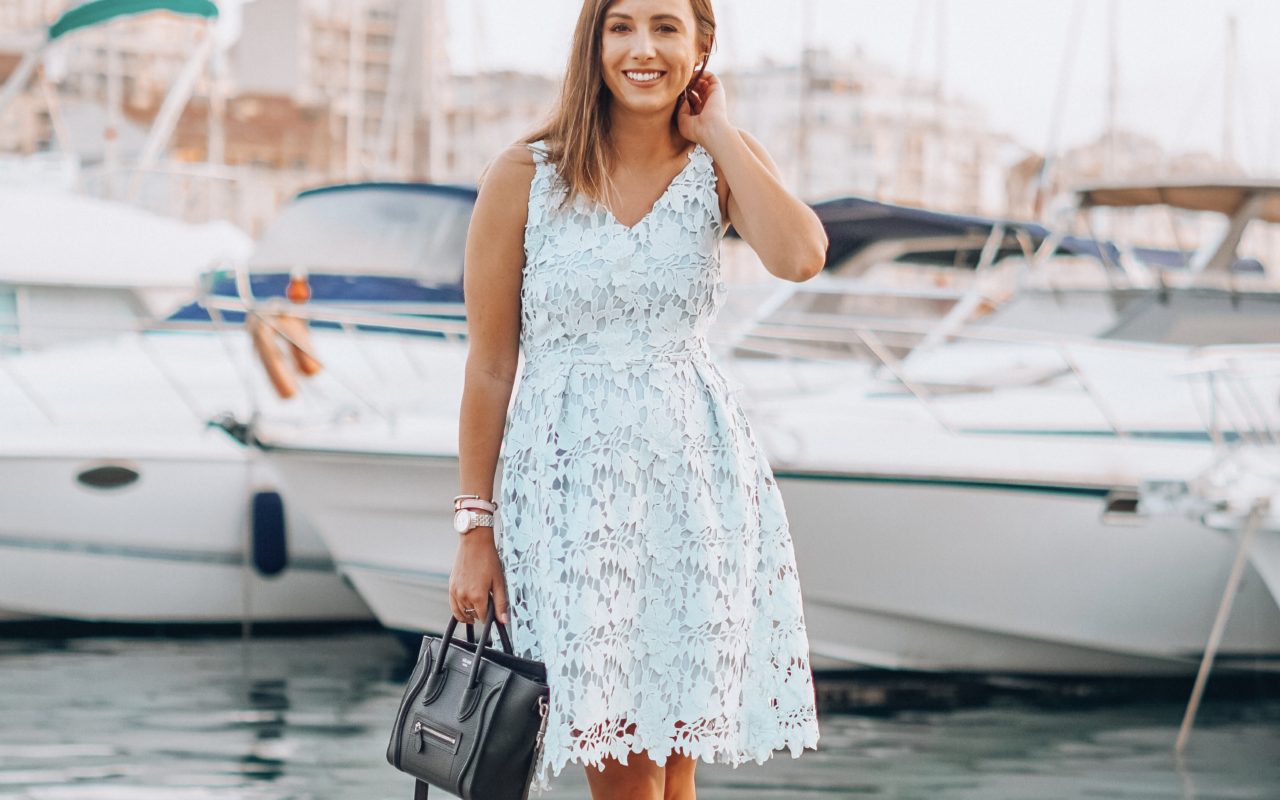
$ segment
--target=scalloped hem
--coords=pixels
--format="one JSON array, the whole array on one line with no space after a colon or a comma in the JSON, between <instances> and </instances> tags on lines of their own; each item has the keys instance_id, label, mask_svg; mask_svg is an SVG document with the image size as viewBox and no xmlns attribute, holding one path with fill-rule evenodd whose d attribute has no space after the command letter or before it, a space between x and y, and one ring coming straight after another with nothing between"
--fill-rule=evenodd
<instances>
[{"instance_id":1,"label":"scalloped hem","mask_svg":"<svg viewBox=\"0 0 1280 800\"><path fill-rule=\"evenodd\" d=\"M816 750L820 735L816 721L785 737L775 746L750 752L717 747L709 749L699 748L700 752L695 753L683 743L674 744L667 754L659 758L649 755L650 759L662 767L671 755L678 754L709 764L725 764L735 768L750 763L762 765L778 753L789 752L793 760L799 758L805 750ZM531 796L540 796L542 792L549 790L566 767L572 764L603 769L603 758L610 757L625 763L624 757L650 751L648 747L639 745L630 747L598 748L598 752L584 758L581 753L565 760L548 762L536 773L531 784Z\"/></svg>"}]
</instances>

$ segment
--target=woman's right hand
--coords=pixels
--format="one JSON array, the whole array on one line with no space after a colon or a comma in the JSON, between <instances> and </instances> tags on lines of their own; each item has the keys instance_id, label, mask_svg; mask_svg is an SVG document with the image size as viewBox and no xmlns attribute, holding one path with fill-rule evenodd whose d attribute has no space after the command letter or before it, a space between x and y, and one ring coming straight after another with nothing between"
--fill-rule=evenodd
<instances>
[{"instance_id":1,"label":"woman's right hand","mask_svg":"<svg viewBox=\"0 0 1280 800\"><path fill-rule=\"evenodd\" d=\"M478 527L461 536L449 582L449 596L452 613L459 622L483 623L488 604L488 596L492 593L497 619L504 624L509 624L507 595L505 581L493 536L493 530L489 527ZM467 608L475 609L474 617L464 612Z\"/></svg>"}]
</instances>

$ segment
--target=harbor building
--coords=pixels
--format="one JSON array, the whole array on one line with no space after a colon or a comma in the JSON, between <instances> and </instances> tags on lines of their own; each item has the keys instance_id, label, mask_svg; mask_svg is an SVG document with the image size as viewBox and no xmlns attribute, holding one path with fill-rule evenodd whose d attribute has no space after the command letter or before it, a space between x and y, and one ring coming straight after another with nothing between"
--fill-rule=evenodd
<instances>
[{"instance_id":1,"label":"harbor building","mask_svg":"<svg viewBox=\"0 0 1280 800\"><path fill-rule=\"evenodd\" d=\"M171 162L215 168L242 186L225 215L256 233L298 189L328 182L392 179L474 184L491 156L541 123L557 97L560 82L550 75L507 71L455 73L450 64L448 18L444 0L255 0L240 7L239 24L202 72L168 142ZM1149 137L1117 130L1048 158L991 126L985 109L946 88L939 75L905 75L859 51L845 54L809 48L797 64L762 63L721 71L734 120L765 143L790 187L809 202L853 194L888 202L955 212L1044 219L1049 198L1073 185L1116 179L1239 175L1239 170L1206 154L1172 155ZM203 23L188 17L150 13L70 36L7 111L0 133L0 153L23 156L59 148L71 151L83 167L128 162L137 155L163 99L201 35ZM0 0L0 80L7 76L45 28L78 0ZM1202 236L1189 221L1174 237L1167 220L1136 213L1123 229L1108 221L1099 234L1133 234L1149 244L1192 247Z\"/></svg>"}]
</instances>

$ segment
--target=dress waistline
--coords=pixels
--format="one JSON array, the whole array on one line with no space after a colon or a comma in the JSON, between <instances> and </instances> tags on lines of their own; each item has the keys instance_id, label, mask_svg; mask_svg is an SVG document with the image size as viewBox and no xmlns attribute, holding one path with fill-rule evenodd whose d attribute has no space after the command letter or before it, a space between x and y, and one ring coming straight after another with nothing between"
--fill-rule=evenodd
<instances>
[{"instance_id":1,"label":"dress waistline","mask_svg":"<svg viewBox=\"0 0 1280 800\"><path fill-rule=\"evenodd\" d=\"M696 342L677 349L656 349L632 352L621 352L609 353L594 351L586 352L570 349L555 349L536 352L526 357L526 365L532 367L537 365L600 364L618 366L650 363L656 361L684 361L699 358L710 358L711 353L709 345L705 342Z\"/></svg>"}]
</instances>

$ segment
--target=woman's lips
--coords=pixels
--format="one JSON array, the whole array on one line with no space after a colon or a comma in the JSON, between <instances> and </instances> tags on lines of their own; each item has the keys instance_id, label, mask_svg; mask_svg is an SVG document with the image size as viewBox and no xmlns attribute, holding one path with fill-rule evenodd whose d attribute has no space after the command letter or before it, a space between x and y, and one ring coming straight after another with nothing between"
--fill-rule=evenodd
<instances>
[{"instance_id":1,"label":"woman's lips","mask_svg":"<svg viewBox=\"0 0 1280 800\"><path fill-rule=\"evenodd\" d=\"M631 84L640 87L649 87L657 84L665 77L666 73L662 71L638 71L624 71L623 75ZM649 76L654 75L658 76L647 80L638 80L632 75L640 75Z\"/></svg>"}]
</instances>

